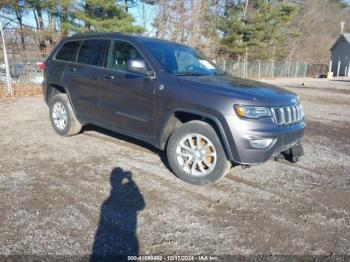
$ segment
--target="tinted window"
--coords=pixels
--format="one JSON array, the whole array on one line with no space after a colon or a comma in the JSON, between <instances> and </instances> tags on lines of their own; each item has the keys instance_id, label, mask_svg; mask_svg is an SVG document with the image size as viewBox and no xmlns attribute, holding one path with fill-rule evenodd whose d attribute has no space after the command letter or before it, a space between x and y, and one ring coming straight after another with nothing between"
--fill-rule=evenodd
<instances>
[{"instance_id":1,"label":"tinted window","mask_svg":"<svg viewBox=\"0 0 350 262\"><path fill-rule=\"evenodd\" d=\"M78 58L77 62L79 63L97 66L101 66L102 65L104 50L106 40L96 39L98 40L85 40L81 46L80 50L79 48Z\"/></svg>"},{"instance_id":2,"label":"tinted window","mask_svg":"<svg viewBox=\"0 0 350 262\"><path fill-rule=\"evenodd\" d=\"M56 60L57 59L68 61L73 61L76 53L80 45L81 41L69 41L63 45L59 51L56 56Z\"/></svg>"},{"instance_id":3,"label":"tinted window","mask_svg":"<svg viewBox=\"0 0 350 262\"><path fill-rule=\"evenodd\" d=\"M126 71L126 65L128 60L131 59L143 59L143 57L142 56L134 46L126 42L120 41L114 41L112 40L109 47L108 54L107 64L107 68Z\"/></svg>"}]
</instances>

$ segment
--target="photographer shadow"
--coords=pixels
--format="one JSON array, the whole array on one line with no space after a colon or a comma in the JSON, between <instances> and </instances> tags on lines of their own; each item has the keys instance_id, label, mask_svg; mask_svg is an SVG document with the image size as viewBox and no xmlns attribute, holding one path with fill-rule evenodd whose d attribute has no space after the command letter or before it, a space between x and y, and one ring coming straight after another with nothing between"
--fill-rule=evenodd
<instances>
[{"instance_id":1,"label":"photographer shadow","mask_svg":"<svg viewBox=\"0 0 350 262\"><path fill-rule=\"evenodd\" d=\"M136 233L137 225L137 212L145 208L145 203L143 197L134 181L133 181L131 172L125 172L120 168L114 168L111 174L110 179L112 189L111 190L110 195L104 202L101 208L99 224L95 236L92 254L89 261L111 261L118 258L119 262L123 258L118 256L139 255L139 245Z\"/></svg>"}]
</instances>

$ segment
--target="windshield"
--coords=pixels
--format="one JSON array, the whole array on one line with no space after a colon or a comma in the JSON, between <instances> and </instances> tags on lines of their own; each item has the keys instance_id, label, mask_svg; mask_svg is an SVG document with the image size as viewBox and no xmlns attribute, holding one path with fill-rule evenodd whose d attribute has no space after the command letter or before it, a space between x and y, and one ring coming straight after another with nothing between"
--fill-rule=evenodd
<instances>
[{"instance_id":1,"label":"windshield","mask_svg":"<svg viewBox=\"0 0 350 262\"><path fill-rule=\"evenodd\" d=\"M205 58L201 55L194 49L184 46L177 44L157 42L147 42L145 44L152 54L159 62L163 66L165 70L171 74L176 75L213 75L223 72L220 70Z\"/></svg>"}]
</instances>

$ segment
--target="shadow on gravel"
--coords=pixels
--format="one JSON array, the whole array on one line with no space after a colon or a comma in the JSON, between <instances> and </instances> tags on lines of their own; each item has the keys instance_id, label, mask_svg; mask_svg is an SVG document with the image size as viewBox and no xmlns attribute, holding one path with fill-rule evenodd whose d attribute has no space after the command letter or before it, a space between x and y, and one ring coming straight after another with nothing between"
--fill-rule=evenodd
<instances>
[{"instance_id":1,"label":"shadow on gravel","mask_svg":"<svg viewBox=\"0 0 350 262\"><path fill-rule=\"evenodd\" d=\"M123 171L121 168L114 168L110 176L110 180L112 188L109 196L102 205L100 215L100 221L95 236L92 254L89 261L120 261L127 258L119 257L117 256L135 255L139 255L139 246L136 233L137 223L137 212L145 208L145 203L142 195L132 178L132 173Z\"/></svg>"}]
</instances>

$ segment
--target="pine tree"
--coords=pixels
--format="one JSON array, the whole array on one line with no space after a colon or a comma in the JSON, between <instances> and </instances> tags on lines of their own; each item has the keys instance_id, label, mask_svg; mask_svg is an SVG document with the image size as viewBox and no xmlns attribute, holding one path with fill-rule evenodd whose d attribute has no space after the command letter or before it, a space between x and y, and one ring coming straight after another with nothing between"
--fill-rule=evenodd
<instances>
[{"instance_id":1,"label":"pine tree","mask_svg":"<svg viewBox=\"0 0 350 262\"><path fill-rule=\"evenodd\" d=\"M292 34L286 30L286 26L290 23L298 10L296 6L276 0L274 1L258 0L242 1L235 1L230 5L226 7L226 11L219 24L219 30L223 32L223 36L221 42L224 52L229 55L238 56L242 55L249 49L250 58L268 59L272 58L274 59L279 57L285 55L285 50L284 45L288 39Z\"/></svg>"},{"instance_id":2,"label":"pine tree","mask_svg":"<svg viewBox=\"0 0 350 262\"><path fill-rule=\"evenodd\" d=\"M86 0L77 6L78 11L70 13L70 23L69 30L77 32L111 32L134 33L140 33L145 29L140 26L133 25L134 18L126 12L125 12L123 8L116 4L115 0Z\"/></svg>"}]
</instances>

